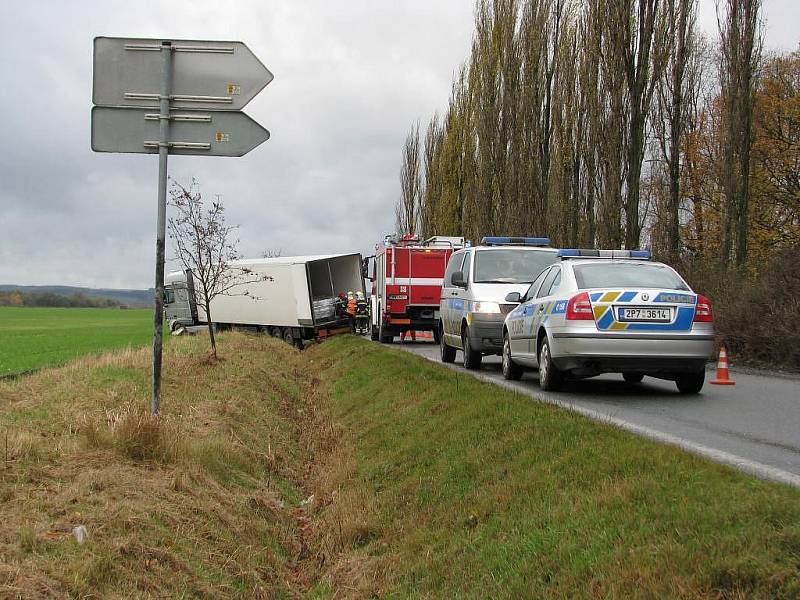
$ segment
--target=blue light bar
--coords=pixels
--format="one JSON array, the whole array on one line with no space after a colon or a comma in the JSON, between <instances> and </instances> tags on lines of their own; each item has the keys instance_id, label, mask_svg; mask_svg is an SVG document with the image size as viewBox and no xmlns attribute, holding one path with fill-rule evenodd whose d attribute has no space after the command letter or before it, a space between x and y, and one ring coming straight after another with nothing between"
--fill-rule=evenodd
<instances>
[{"instance_id":1,"label":"blue light bar","mask_svg":"<svg viewBox=\"0 0 800 600\"><path fill-rule=\"evenodd\" d=\"M482 238L481 245L491 246L512 245L535 246L549 246L551 242L550 238L538 237L519 237L497 236L489 236Z\"/></svg>"},{"instance_id":2,"label":"blue light bar","mask_svg":"<svg viewBox=\"0 0 800 600\"><path fill-rule=\"evenodd\" d=\"M609 250L587 249L558 249L557 256L563 259L572 258L589 258L618 259L651 260L651 253L646 250Z\"/></svg>"}]
</instances>

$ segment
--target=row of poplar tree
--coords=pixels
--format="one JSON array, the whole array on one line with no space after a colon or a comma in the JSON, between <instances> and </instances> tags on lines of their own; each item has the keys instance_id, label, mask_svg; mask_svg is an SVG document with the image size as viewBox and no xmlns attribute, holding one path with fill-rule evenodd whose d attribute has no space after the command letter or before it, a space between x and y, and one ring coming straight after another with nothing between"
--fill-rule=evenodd
<instances>
[{"instance_id":1,"label":"row of poplar tree","mask_svg":"<svg viewBox=\"0 0 800 600\"><path fill-rule=\"evenodd\" d=\"M463 235L474 240L492 234L549 236L559 246L622 248L649 247L664 259L676 261L690 257L743 267L800 241L800 53L764 56L761 0L721 0L718 4L718 39L710 40L699 33L696 21L697 0L477 0L471 55L456 74L447 111L435 115L424 130L414 124L402 150L401 195L396 211L398 231L424 235Z\"/></svg>"}]
</instances>

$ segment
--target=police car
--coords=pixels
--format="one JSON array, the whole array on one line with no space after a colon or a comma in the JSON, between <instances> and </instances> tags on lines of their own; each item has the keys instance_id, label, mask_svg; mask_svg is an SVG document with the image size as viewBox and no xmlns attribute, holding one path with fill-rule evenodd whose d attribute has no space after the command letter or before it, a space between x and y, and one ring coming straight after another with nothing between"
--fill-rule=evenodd
<instances>
[{"instance_id":1,"label":"police car","mask_svg":"<svg viewBox=\"0 0 800 600\"><path fill-rule=\"evenodd\" d=\"M564 249L557 252L559 261L541 273L526 291L509 293L504 301L521 303L506 316L503 329L502 369L505 379L520 379L525 368L538 368L540 387L545 390L557 390L566 377L584 378L610 372L621 373L626 381L638 384L646 375L674 381L681 393L697 393L703 388L706 362L713 351L714 338L712 305L707 298L697 293L668 265L652 261L648 251L577 250Z\"/></svg>"},{"instance_id":2,"label":"police car","mask_svg":"<svg viewBox=\"0 0 800 600\"><path fill-rule=\"evenodd\" d=\"M541 271L557 261L556 249L548 247L550 242L548 238L510 237L484 237L480 246L461 249L451 256L445 273L440 302L439 340L442 362L454 362L457 350L462 350L466 369L480 368L484 354L501 354L503 339L503 324L506 314L518 305L504 300L509 292L524 293Z\"/></svg>"}]
</instances>

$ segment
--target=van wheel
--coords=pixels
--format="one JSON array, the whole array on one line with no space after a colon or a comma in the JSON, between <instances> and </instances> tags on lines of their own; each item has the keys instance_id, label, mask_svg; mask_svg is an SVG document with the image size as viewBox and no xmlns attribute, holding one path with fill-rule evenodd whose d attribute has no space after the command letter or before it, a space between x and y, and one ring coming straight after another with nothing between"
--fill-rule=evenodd
<instances>
[{"instance_id":1,"label":"van wheel","mask_svg":"<svg viewBox=\"0 0 800 600\"><path fill-rule=\"evenodd\" d=\"M444 363L452 363L455 361L456 353L456 349L450 346L445 342L441 324L437 330L438 334L438 340L440 347L440 351L441 361Z\"/></svg>"},{"instance_id":2,"label":"van wheel","mask_svg":"<svg viewBox=\"0 0 800 600\"><path fill-rule=\"evenodd\" d=\"M563 374L556 366L553 362L549 345L549 341L546 336L542 342L539 352L538 360L539 366L539 380L540 388L545 391L555 391L559 390L563 382Z\"/></svg>"},{"instance_id":3,"label":"van wheel","mask_svg":"<svg viewBox=\"0 0 800 600\"><path fill-rule=\"evenodd\" d=\"M379 331L377 327L373 324L370 321L370 336L372 341L378 341L379 337Z\"/></svg>"},{"instance_id":4,"label":"van wheel","mask_svg":"<svg viewBox=\"0 0 800 600\"><path fill-rule=\"evenodd\" d=\"M469 331L468 327L465 326L462 331L463 364L464 368L471 370L475 370L480 369L482 362L482 356L481 352L473 350L470 344Z\"/></svg>"},{"instance_id":5,"label":"van wheel","mask_svg":"<svg viewBox=\"0 0 800 600\"><path fill-rule=\"evenodd\" d=\"M441 339L442 335L441 331L439 327L435 327L433 331L432 330L433 339L434 343L439 344Z\"/></svg>"},{"instance_id":6,"label":"van wheel","mask_svg":"<svg viewBox=\"0 0 800 600\"><path fill-rule=\"evenodd\" d=\"M696 394L700 392L703 387L705 379L705 371L682 374L676 378L676 385L680 393L685 394Z\"/></svg>"},{"instance_id":7,"label":"van wheel","mask_svg":"<svg viewBox=\"0 0 800 600\"><path fill-rule=\"evenodd\" d=\"M510 342L508 334L505 334L504 339L502 357L502 371L503 375L506 380L520 380L523 374L523 368L519 365L513 362L511 355Z\"/></svg>"}]
</instances>

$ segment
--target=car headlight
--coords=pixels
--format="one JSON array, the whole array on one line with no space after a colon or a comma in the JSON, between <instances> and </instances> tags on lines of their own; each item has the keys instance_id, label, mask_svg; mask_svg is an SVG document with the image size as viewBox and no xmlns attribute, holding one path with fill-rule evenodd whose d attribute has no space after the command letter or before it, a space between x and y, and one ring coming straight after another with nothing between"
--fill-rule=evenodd
<instances>
[{"instance_id":1,"label":"car headlight","mask_svg":"<svg viewBox=\"0 0 800 600\"><path fill-rule=\"evenodd\" d=\"M474 306L474 312L481 313L500 313L500 307L498 303L494 302L476 302Z\"/></svg>"}]
</instances>

